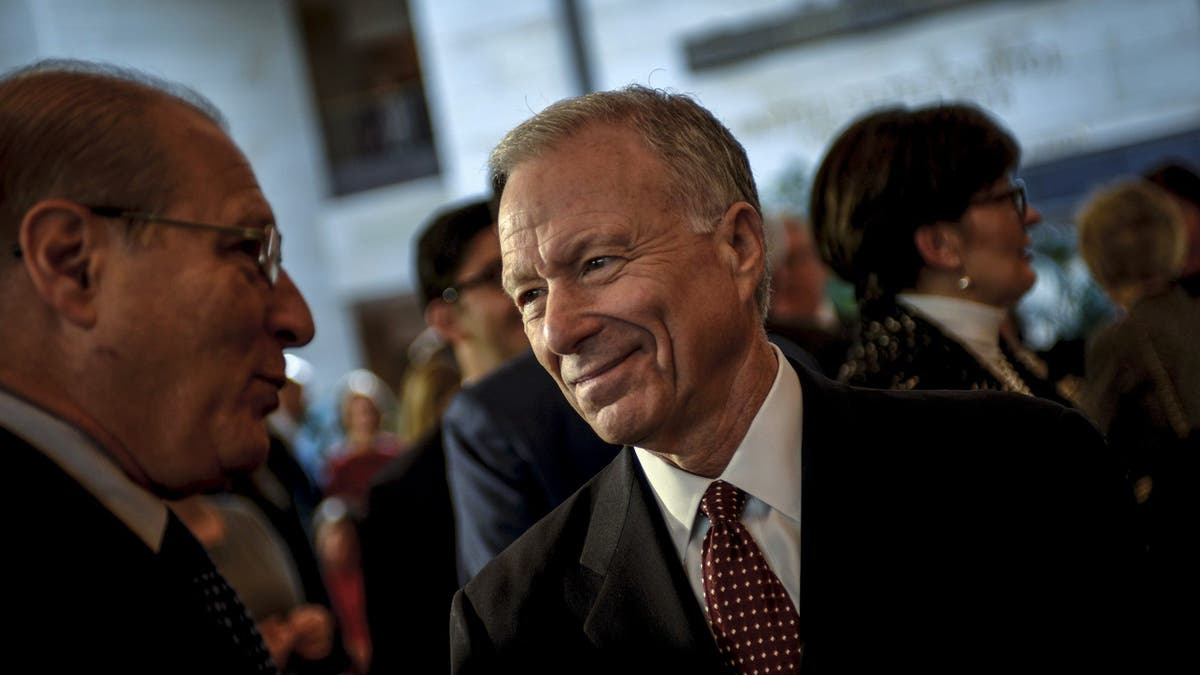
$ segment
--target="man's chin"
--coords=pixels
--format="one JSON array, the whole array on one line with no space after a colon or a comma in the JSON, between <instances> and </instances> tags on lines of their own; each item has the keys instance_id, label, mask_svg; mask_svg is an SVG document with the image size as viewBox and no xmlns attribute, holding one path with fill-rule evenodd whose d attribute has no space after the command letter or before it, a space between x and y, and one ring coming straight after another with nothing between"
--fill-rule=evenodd
<instances>
[{"instance_id":1,"label":"man's chin","mask_svg":"<svg viewBox=\"0 0 1200 675\"><path fill-rule=\"evenodd\" d=\"M600 409L592 415L584 415L585 419L600 438L607 443L615 445L637 445L644 435L633 415L624 413L613 404Z\"/></svg>"},{"instance_id":2,"label":"man's chin","mask_svg":"<svg viewBox=\"0 0 1200 675\"><path fill-rule=\"evenodd\" d=\"M235 478L249 474L266 464L270 449L270 441L264 432L261 439L256 439L242 448L235 454L220 455L220 475L212 477L211 481L223 489L227 488L231 481Z\"/></svg>"},{"instance_id":3,"label":"man's chin","mask_svg":"<svg viewBox=\"0 0 1200 675\"><path fill-rule=\"evenodd\" d=\"M226 471L226 475L238 475L250 473L263 466L267 462L270 450L270 439L264 436L262 443L249 448L243 453L238 456L238 460L230 464Z\"/></svg>"}]
</instances>

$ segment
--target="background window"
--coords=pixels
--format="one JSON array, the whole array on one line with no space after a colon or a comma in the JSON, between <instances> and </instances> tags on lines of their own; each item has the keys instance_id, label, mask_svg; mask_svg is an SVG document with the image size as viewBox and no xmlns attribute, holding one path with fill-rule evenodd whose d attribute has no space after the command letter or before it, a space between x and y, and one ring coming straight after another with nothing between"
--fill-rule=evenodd
<instances>
[{"instance_id":1,"label":"background window","mask_svg":"<svg viewBox=\"0 0 1200 675\"><path fill-rule=\"evenodd\" d=\"M421 75L418 52L411 26L407 3L395 0L297 0L313 88L322 128L332 191L337 196L436 174L439 168Z\"/></svg>"}]
</instances>

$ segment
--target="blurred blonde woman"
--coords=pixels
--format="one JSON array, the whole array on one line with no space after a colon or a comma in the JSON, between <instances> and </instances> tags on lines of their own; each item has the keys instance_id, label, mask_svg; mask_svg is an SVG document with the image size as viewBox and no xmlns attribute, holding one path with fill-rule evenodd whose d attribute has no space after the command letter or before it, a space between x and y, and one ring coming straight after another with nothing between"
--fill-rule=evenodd
<instances>
[{"instance_id":1,"label":"blurred blonde woman","mask_svg":"<svg viewBox=\"0 0 1200 675\"><path fill-rule=\"evenodd\" d=\"M1183 214L1165 191L1146 180L1133 179L1099 190L1084 204L1077 219L1081 253L1096 281L1120 308L1121 316L1090 339L1086 364L1085 407L1116 449L1126 456L1147 527L1147 540L1153 552L1180 544L1194 524L1187 513L1197 513L1198 475L1197 460L1200 455L1200 320L1200 276L1177 279L1188 251Z\"/></svg>"},{"instance_id":2,"label":"blurred blonde woman","mask_svg":"<svg viewBox=\"0 0 1200 675\"><path fill-rule=\"evenodd\" d=\"M1089 199L1078 216L1079 247L1095 279L1121 308L1122 317L1093 336L1087 351L1085 405L1114 448L1126 457L1137 499L1140 531L1149 562L1141 584L1146 595L1138 616L1151 640L1145 654L1175 672L1195 672L1200 665L1194 647L1197 624L1194 611L1200 600L1200 560L1195 543L1200 511L1200 347L1200 275L1176 279L1184 265L1187 248L1184 222L1178 207L1161 188L1141 180L1131 180L1102 190Z\"/></svg>"},{"instance_id":3,"label":"blurred blonde woman","mask_svg":"<svg viewBox=\"0 0 1200 675\"><path fill-rule=\"evenodd\" d=\"M410 446L414 445L428 434L440 428L442 414L451 399L461 386L461 375L448 348L443 347L420 362L411 363L406 371L399 396L400 436Z\"/></svg>"}]
</instances>

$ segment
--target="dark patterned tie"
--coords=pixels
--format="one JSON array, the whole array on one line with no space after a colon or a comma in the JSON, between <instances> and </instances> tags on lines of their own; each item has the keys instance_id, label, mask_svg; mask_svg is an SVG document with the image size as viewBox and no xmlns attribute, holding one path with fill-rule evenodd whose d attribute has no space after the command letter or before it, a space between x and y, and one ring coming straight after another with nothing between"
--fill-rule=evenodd
<instances>
[{"instance_id":1,"label":"dark patterned tie","mask_svg":"<svg viewBox=\"0 0 1200 675\"><path fill-rule=\"evenodd\" d=\"M731 667L743 674L793 672L799 669L801 652L798 614L781 582L768 566L760 550L739 518L745 499L745 493L727 482L717 480L710 485L701 501L700 510L712 523L702 545L703 583L709 622L720 650Z\"/></svg>"},{"instance_id":2,"label":"dark patterned tie","mask_svg":"<svg viewBox=\"0 0 1200 675\"><path fill-rule=\"evenodd\" d=\"M234 590L216 569L204 548L174 513L168 510L169 516L159 556L165 563L188 577L187 594L203 609L216 641L228 655L231 662L244 664L245 668L235 672L276 674L277 670L252 619Z\"/></svg>"}]
</instances>

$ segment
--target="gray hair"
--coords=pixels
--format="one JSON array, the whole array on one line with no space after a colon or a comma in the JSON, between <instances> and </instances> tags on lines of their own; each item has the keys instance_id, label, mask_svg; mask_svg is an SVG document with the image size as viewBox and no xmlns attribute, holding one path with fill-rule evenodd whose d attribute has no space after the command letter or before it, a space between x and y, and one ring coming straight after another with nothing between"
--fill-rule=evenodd
<instances>
[{"instance_id":1,"label":"gray hair","mask_svg":"<svg viewBox=\"0 0 1200 675\"><path fill-rule=\"evenodd\" d=\"M762 213L758 192L744 148L724 125L690 96L630 84L624 89L593 93L556 102L511 130L491 152L489 166L494 194L499 198L513 170L520 164L536 157L593 124L611 124L624 126L634 131L665 165L669 174L670 195L673 205L685 212L695 232L711 232L728 207L739 201L749 203L758 214ZM769 296L769 255L756 294L761 312L765 317Z\"/></svg>"},{"instance_id":2,"label":"gray hair","mask_svg":"<svg viewBox=\"0 0 1200 675\"><path fill-rule=\"evenodd\" d=\"M227 122L213 104L192 89L131 69L79 60L43 60L0 75L0 241L12 243L25 212L41 199L60 197L91 205L118 206L153 212L165 208L180 180L178 171L158 133L155 115L165 105L175 104L196 113L225 131Z\"/></svg>"}]
</instances>

